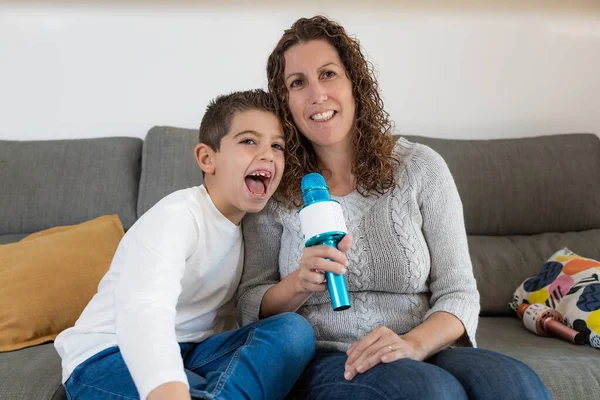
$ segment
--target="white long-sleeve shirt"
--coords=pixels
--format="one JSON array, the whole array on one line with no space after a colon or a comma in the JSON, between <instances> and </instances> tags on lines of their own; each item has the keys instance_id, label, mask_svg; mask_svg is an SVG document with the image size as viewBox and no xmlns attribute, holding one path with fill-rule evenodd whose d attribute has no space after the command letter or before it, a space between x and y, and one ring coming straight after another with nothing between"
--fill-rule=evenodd
<instances>
[{"instance_id":1,"label":"white long-sleeve shirt","mask_svg":"<svg viewBox=\"0 0 600 400\"><path fill-rule=\"evenodd\" d=\"M222 215L213 203L204 186L199 186L175 192L165 197L141 217L124 236L118 247L110 268L99 284L98 290L73 327L62 332L55 340L55 346L62 359L63 383L69 378L75 368L90 357L109 347L118 346L142 399L163 383L176 381L188 384L178 343L187 342L200 342L212 335L234 327L235 306L233 297L241 275L243 259L243 246L241 228Z\"/></svg>"}]
</instances>

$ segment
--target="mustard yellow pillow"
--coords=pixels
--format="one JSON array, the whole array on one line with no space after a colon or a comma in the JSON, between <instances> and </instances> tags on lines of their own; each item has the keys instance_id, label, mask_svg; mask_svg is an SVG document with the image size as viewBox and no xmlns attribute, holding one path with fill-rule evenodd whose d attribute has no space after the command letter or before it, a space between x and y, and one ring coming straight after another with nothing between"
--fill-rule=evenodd
<instances>
[{"instance_id":1,"label":"mustard yellow pillow","mask_svg":"<svg viewBox=\"0 0 600 400\"><path fill-rule=\"evenodd\" d=\"M32 234L18 242L0 246L0 351L11 351L54 340L61 331L73 325L87 304L96 292L99 282L109 268L118 245L124 234L124 229L117 215L107 215L76 225L57 227Z\"/></svg>"}]
</instances>

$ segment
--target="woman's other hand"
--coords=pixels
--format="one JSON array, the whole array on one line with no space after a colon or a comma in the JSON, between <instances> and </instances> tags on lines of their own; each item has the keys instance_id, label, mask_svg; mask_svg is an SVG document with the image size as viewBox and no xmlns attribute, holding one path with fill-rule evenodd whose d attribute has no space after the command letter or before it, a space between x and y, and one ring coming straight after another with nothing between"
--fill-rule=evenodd
<instances>
[{"instance_id":1,"label":"woman's other hand","mask_svg":"<svg viewBox=\"0 0 600 400\"><path fill-rule=\"evenodd\" d=\"M389 363L404 358L422 361L427 356L427 352L419 342L399 336L395 332L384 326L375 329L362 339L353 343L347 352L348 358L345 365L344 377L348 380L352 380L357 374L365 372L380 363Z\"/></svg>"}]
</instances>

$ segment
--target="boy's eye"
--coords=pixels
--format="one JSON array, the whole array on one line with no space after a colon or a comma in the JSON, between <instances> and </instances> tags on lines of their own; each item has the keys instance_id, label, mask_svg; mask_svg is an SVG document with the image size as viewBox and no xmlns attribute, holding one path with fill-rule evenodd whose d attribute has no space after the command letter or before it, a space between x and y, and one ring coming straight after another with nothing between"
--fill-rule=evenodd
<instances>
[{"instance_id":1,"label":"boy's eye","mask_svg":"<svg viewBox=\"0 0 600 400\"><path fill-rule=\"evenodd\" d=\"M247 138L247 139L242 140L240 143L245 144L247 144L252 145L257 143L252 139Z\"/></svg>"}]
</instances>

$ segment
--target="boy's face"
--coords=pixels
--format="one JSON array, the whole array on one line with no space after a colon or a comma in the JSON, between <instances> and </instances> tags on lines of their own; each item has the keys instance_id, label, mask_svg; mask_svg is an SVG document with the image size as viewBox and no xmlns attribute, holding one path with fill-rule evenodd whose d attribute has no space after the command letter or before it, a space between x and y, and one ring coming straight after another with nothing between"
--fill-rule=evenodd
<instances>
[{"instance_id":1,"label":"boy's face","mask_svg":"<svg viewBox=\"0 0 600 400\"><path fill-rule=\"evenodd\" d=\"M215 152L206 145L197 145L196 152L199 164L205 173L205 184L213 202L222 214L237 225L247 212L257 212L262 210L279 185L284 168L284 141L282 127L277 117L271 112L251 110L235 114L228 134L221 139L219 152Z\"/></svg>"}]
</instances>

